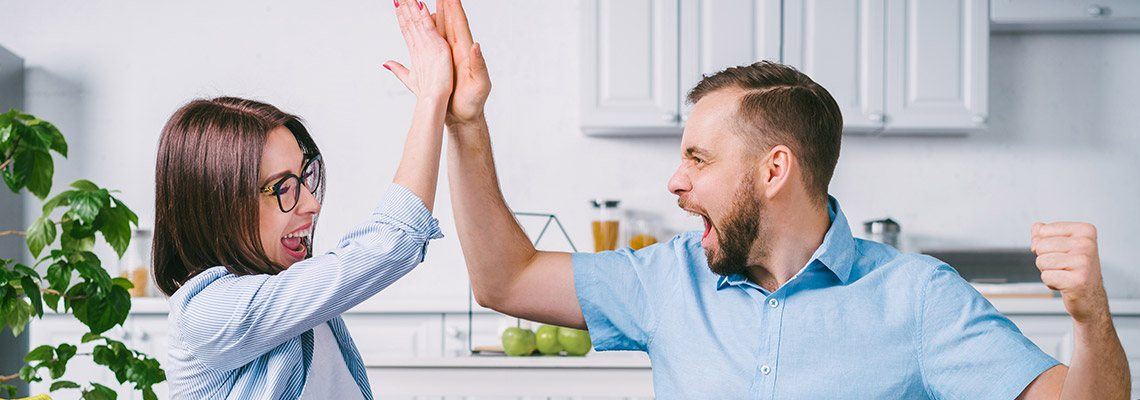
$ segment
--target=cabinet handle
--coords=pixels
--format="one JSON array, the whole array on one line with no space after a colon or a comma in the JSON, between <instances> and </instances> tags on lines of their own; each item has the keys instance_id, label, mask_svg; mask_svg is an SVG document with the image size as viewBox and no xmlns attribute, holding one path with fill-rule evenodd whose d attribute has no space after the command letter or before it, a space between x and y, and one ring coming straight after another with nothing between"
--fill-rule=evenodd
<instances>
[{"instance_id":1,"label":"cabinet handle","mask_svg":"<svg viewBox=\"0 0 1140 400\"><path fill-rule=\"evenodd\" d=\"M680 120L680 116L678 114L674 113L665 113L663 116L663 120L666 122L675 123L679 121Z\"/></svg>"},{"instance_id":2,"label":"cabinet handle","mask_svg":"<svg viewBox=\"0 0 1140 400\"><path fill-rule=\"evenodd\" d=\"M982 124L986 122L988 118L984 115L980 114L976 114L972 117L972 121L976 124Z\"/></svg>"},{"instance_id":3,"label":"cabinet handle","mask_svg":"<svg viewBox=\"0 0 1140 400\"><path fill-rule=\"evenodd\" d=\"M1094 17L1104 17L1110 15L1111 9L1107 7L1093 4L1089 6L1087 10L1088 15Z\"/></svg>"},{"instance_id":4,"label":"cabinet handle","mask_svg":"<svg viewBox=\"0 0 1140 400\"><path fill-rule=\"evenodd\" d=\"M873 122L881 123L885 120L885 116L883 114L879 113L873 113L868 115L869 119Z\"/></svg>"},{"instance_id":5,"label":"cabinet handle","mask_svg":"<svg viewBox=\"0 0 1140 400\"><path fill-rule=\"evenodd\" d=\"M447 327L447 336L456 339L464 339L465 336L463 331L453 326Z\"/></svg>"}]
</instances>

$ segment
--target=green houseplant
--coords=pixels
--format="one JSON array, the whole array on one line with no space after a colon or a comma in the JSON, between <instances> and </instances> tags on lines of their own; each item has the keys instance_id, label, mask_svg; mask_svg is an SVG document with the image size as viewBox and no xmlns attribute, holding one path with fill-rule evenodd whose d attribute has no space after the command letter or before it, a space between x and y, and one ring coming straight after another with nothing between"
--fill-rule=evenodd
<instances>
[{"instance_id":1,"label":"green houseplant","mask_svg":"<svg viewBox=\"0 0 1140 400\"><path fill-rule=\"evenodd\" d=\"M98 383L82 383L59 379L64 375L69 361L76 357L91 357L95 363L111 370L119 383L129 383L147 399L156 399L152 386L165 380L165 373L156 360L103 334L125 321L132 304L128 291L132 286L129 280L110 276L92 250L98 235L122 258L131 239L131 225L138 226L137 216L110 191L86 180L75 181L65 190L48 199L54 172L52 152L67 158L68 145L60 131L50 123L15 110L0 115L0 173L7 187L17 194L25 189L41 200L47 199L42 208L43 213L26 231L0 230L0 241L23 237L35 261L31 266L0 257L0 329L6 328L15 336L24 331L31 318L43 317L45 305L58 312L71 314L90 330L78 339L81 343L92 343L92 350L81 352L76 344L43 345L32 349L24 360L26 364L18 371L0 371L0 393L15 397L15 388L7 382L18 379L28 382L51 381L50 390L79 390L84 399L115 399L116 391Z\"/></svg>"}]
</instances>

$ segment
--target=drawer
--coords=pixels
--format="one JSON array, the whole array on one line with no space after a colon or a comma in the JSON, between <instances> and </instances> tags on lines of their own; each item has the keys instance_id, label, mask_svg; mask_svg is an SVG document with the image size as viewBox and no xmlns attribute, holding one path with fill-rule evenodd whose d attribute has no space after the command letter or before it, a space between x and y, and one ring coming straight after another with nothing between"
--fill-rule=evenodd
<instances>
[{"instance_id":1,"label":"drawer","mask_svg":"<svg viewBox=\"0 0 1140 400\"><path fill-rule=\"evenodd\" d=\"M372 360L395 358L439 357L443 355L443 318L441 314L361 314L352 313L342 315L352 337L366 365Z\"/></svg>"}]
</instances>

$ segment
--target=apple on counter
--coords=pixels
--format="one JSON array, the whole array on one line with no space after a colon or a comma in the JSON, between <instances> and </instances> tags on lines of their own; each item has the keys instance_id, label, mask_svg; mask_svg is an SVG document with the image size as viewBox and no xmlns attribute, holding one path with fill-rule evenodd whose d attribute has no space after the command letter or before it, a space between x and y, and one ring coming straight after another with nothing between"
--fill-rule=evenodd
<instances>
[{"instance_id":1,"label":"apple on counter","mask_svg":"<svg viewBox=\"0 0 1140 400\"><path fill-rule=\"evenodd\" d=\"M550 325L542 325L537 331L536 338L538 351L544 355L558 355L562 352L563 348L558 339L558 335L559 327Z\"/></svg>"},{"instance_id":2,"label":"apple on counter","mask_svg":"<svg viewBox=\"0 0 1140 400\"><path fill-rule=\"evenodd\" d=\"M536 349L536 339L533 331L519 327L511 327L504 331L501 338L504 351L508 356L530 356Z\"/></svg>"}]
</instances>

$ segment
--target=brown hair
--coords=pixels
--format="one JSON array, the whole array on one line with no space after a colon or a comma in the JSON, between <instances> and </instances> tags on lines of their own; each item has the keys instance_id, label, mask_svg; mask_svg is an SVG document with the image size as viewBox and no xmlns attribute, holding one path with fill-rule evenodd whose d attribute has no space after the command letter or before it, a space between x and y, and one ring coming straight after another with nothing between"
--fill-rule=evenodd
<instances>
[{"instance_id":1,"label":"brown hair","mask_svg":"<svg viewBox=\"0 0 1140 400\"><path fill-rule=\"evenodd\" d=\"M688 94L688 101L694 104L709 93L726 88L740 88L746 93L741 97L737 113L741 136L758 151L766 151L779 144L787 145L796 156L805 172L804 183L809 193L826 201L828 187L839 157L842 128L842 116L836 102L827 90L793 67L767 61L762 61L750 65L733 67L703 78Z\"/></svg>"},{"instance_id":2,"label":"brown hair","mask_svg":"<svg viewBox=\"0 0 1140 400\"><path fill-rule=\"evenodd\" d=\"M219 265L238 275L274 274L286 268L269 259L259 241L259 173L261 156L269 132L282 125L290 130L307 158L319 154L319 150L299 118L268 104L232 97L194 100L177 110L163 128L158 150L156 170L155 222L152 265L157 286L167 295L172 295L181 285L201 271ZM324 191L323 181L318 187Z\"/></svg>"}]
</instances>

